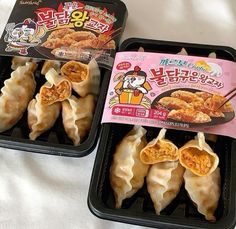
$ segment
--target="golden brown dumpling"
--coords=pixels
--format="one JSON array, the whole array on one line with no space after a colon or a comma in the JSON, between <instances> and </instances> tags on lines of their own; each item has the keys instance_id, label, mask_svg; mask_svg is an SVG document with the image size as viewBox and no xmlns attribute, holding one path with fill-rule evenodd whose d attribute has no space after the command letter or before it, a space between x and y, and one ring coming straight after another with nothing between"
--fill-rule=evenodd
<instances>
[{"instance_id":1,"label":"golden brown dumpling","mask_svg":"<svg viewBox=\"0 0 236 229\"><path fill-rule=\"evenodd\" d=\"M34 72L38 65L32 62L30 62L25 64L27 65L17 67L17 69L11 73L11 77L4 81L4 86L1 90L0 99L0 132L6 131L15 125L21 118L23 114L27 108L29 102L33 97L36 87L36 83L34 77Z\"/></svg>"},{"instance_id":2,"label":"golden brown dumpling","mask_svg":"<svg viewBox=\"0 0 236 229\"><path fill-rule=\"evenodd\" d=\"M197 136L197 139L193 140L191 140L184 145L184 146L179 149L179 158L181 165L195 174L199 176L205 176L212 173L217 167L219 163L219 159L217 155L215 154L211 148L205 141L204 133L200 132L199 132Z\"/></svg>"},{"instance_id":3,"label":"golden brown dumpling","mask_svg":"<svg viewBox=\"0 0 236 229\"><path fill-rule=\"evenodd\" d=\"M204 100L204 101L210 97L212 97L212 94L207 92L203 92L202 91L198 92L195 92L195 94Z\"/></svg>"},{"instance_id":4,"label":"golden brown dumpling","mask_svg":"<svg viewBox=\"0 0 236 229\"><path fill-rule=\"evenodd\" d=\"M59 102L49 105L42 105L39 98L39 94L37 94L35 99L31 100L28 106L28 125L31 132L30 131L29 138L32 140L34 140L43 133L50 129L53 126L57 119L60 113L61 104Z\"/></svg>"},{"instance_id":5,"label":"golden brown dumpling","mask_svg":"<svg viewBox=\"0 0 236 229\"><path fill-rule=\"evenodd\" d=\"M145 164L154 164L159 162L170 161L174 161L178 160L178 149L170 140L166 139L165 138L166 129L161 129L157 137L147 144L147 146L142 149L140 153L140 157L141 161Z\"/></svg>"},{"instance_id":6,"label":"golden brown dumpling","mask_svg":"<svg viewBox=\"0 0 236 229\"><path fill-rule=\"evenodd\" d=\"M220 110L214 111L211 110L206 107L205 107L204 103L204 99L203 101L197 100L199 101L193 101L191 104L196 111L200 111L210 116L211 117L225 117L224 113L221 111Z\"/></svg>"},{"instance_id":7,"label":"golden brown dumpling","mask_svg":"<svg viewBox=\"0 0 236 229\"><path fill-rule=\"evenodd\" d=\"M205 176L198 176L192 173L191 171L187 170L185 171L184 176L185 188L189 195L191 199L197 206L198 211L205 216L206 220L215 222L214 221L216 220L214 213L217 208L221 192L220 188L221 178L220 174L220 170L221 169L217 168L212 173Z\"/></svg>"},{"instance_id":8,"label":"golden brown dumpling","mask_svg":"<svg viewBox=\"0 0 236 229\"><path fill-rule=\"evenodd\" d=\"M62 116L64 128L68 136L73 142L75 146L79 145L81 142L86 137L90 130L93 118L94 108L95 110L95 100L93 95L88 95L85 97L81 98L77 98L74 96L72 96L66 100L62 102Z\"/></svg>"},{"instance_id":9,"label":"golden brown dumpling","mask_svg":"<svg viewBox=\"0 0 236 229\"><path fill-rule=\"evenodd\" d=\"M220 108L220 107L226 100L227 99L223 96L216 94L214 94L214 95L206 100L204 104L207 108L213 111L217 111L219 110L223 112L233 112L233 108L231 102L228 102L225 104Z\"/></svg>"},{"instance_id":10,"label":"golden brown dumpling","mask_svg":"<svg viewBox=\"0 0 236 229\"><path fill-rule=\"evenodd\" d=\"M178 161L173 161L169 162L163 162L152 165L149 171L146 179L147 181L147 188L152 200L154 204L155 210L157 215L160 215L160 212L170 204L173 199L177 196L180 190L181 186L183 182L183 175L185 170Z\"/></svg>"},{"instance_id":11,"label":"golden brown dumpling","mask_svg":"<svg viewBox=\"0 0 236 229\"><path fill-rule=\"evenodd\" d=\"M177 98L182 100L188 103L190 103L197 100L198 102L198 100L202 100L201 98L194 93L188 91L178 90L176 91L175 91L171 93L171 97Z\"/></svg>"},{"instance_id":12,"label":"golden brown dumpling","mask_svg":"<svg viewBox=\"0 0 236 229\"><path fill-rule=\"evenodd\" d=\"M139 156L140 152L143 148L147 144L145 135L147 131L143 127L139 126L134 126L132 130L126 135L116 147L115 154L114 152L112 164L110 168L110 183L114 193L116 203L115 206L116 208L120 208L124 199L129 198L135 194L144 184L144 178L147 174L149 166L142 163Z\"/></svg>"},{"instance_id":13,"label":"golden brown dumpling","mask_svg":"<svg viewBox=\"0 0 236 229\"><path fill-rule=\"evenodd\" d=\"M105 42L107 41L103 41L99 39L89 39L85 40L82 40L78 42L74 43L70 46L71 48L84 49L91 49L89 48L98 49L115 49L116 47L115 42L116 41L112 40L107 43Z\"/></svg>"},{"instance_id":14,"label":"golden brown dumpling","mask_svg":"<svg viewBox=\"0 0 236 229\"><path fill-rule=\"evenodd\" d=\"M67 34L62 38L65 39L71 39L77 42L81 41L82 40L95 39L96 37L97 36L93 33L88 31L75 31L69 34Z\"/></svg>"},{"instance_id":15,"label":"golden brown dumpling","mask_svg":"<svg viewBox=\"0 0 236 229\"><path fill-rule=\"evenodd\" d=\"M62 75L71 81L72 87L76 93L82 97L87 96L85 95L91 94L98 95L99 93L100 79L100 72L99 67L95 59L92 59L88 65L78 62L74 61L70 61L65 64L61 69Z\"/></svg>"},{"instance_id":16,"label":"golden brown dumpling","mask_svg":"<svg viewBox=\"0 0 236 229\"><path fill-rule=\"evenodd\" d=\"M54 31L49 35L48 40L50 39L61 38L62 38L69 34L74 33L74 30L69 28L61 28L63 29L58 29Z\"/></svg>"},{"instance_id":17,"label":"golden brown dumpling","mask_svg":"<svg viewBox=\"0 0 236 229\"><path fill-rule=\"evenodd\" d=\"M168 113L168 118L171 119L178 121L190 123L204 123L211 122L211 120L210 116L200 111L194 110L193 108L187 109L189 108L185 109L173 110Z\"/></svg>"},{"instance_id":18,"label":"golden brown dumpling","mask_svg":"<svg viewBox=\"0 0 236 229\"><path fill-rule=\"evenodd\" d=\"M191 108L191 105L190 105L186 102L178 98L170 97L165 97L161 98L158 102L160 104L165 107L169 109L178 109L187 108Z\"/></svg>"}]
</instances>

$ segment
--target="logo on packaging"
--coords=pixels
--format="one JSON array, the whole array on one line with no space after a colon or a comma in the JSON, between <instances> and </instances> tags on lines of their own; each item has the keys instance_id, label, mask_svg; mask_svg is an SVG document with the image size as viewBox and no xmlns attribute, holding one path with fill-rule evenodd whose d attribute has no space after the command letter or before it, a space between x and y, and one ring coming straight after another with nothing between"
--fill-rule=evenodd
<instances>
[{"instance_id":1,"label":"logo on packaging","mask_svg":"<svg viewBox=\"0 0 236 229\"><path fill-rule=\"evenodd\" d=\"M20 3L22 5L38 5L43 1L41 0L21 0Z\"/></svg>"}]
</instances>

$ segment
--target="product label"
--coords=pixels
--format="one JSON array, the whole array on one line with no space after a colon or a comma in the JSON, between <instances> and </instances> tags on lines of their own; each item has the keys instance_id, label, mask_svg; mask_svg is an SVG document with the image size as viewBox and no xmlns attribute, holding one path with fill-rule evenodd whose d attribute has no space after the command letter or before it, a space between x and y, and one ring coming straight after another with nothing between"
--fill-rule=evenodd
<instances>
[{"instance_id":1,"label":"product label","mask_svg":"<svg viewBox=\"0 0 236 229\"><path fill-rule=\"evenodd\" d=\"M0 53L7 55L19 55L37 58L49 59L66 60L71 59L86 62L94 58L100 63L111 67L114 60L115 50L121 34L122 30L123 21L125 17L125 11L120 13L117 17L117 8L111 4L92 1L88 4L84 1L25 1L21 0L17 1L2 37L0 48Z\"/></svg>"},{"instance_id":2,"label":"product label","mask_svg":"<svg viewBox=\"0 0 236 229\"><path fill-rule=\"evenodd\" d=\"M132 124L170 128L194 131L199 131L236 137L236 121L235 116L236 100L236 96L230 99L236 92L236 79L234 76L236 72L236 63L220 59L208 58L200 57L143 52L120 52L116 55L108 91L102 121L104 123L111 122L115 123Z\"/></svg>"}]
</instances>

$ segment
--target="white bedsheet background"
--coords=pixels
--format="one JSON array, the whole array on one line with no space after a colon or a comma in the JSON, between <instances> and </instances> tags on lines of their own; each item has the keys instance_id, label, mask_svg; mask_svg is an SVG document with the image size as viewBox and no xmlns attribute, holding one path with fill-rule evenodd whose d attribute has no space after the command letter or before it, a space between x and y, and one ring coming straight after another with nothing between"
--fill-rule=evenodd
<instances>
[{"instance_id":1,"label":"white bedsheet background","mask_svg":"<svg viewBox=\"0 0 236 229\"><path fill-rule=\"evenodd\" d=\"M96 151L84 158L69 158L35 154L19 151L0 148L0 228L8 229L9 228L29 229L40 228L66 228L91 229L95 228L100 229L132 229L140 228L141 227L101 220L92 215L88 209L87 204L87 194ZM147 0L143 1L125 0L129 13L127 24L123 37L123 39L130 37L142 37L167 40L213 44L227 45L236 48L236 0L164 0ZM0 35L3 30L14 4L14 0L0 1Z\"/></svg>"}]
</instances>

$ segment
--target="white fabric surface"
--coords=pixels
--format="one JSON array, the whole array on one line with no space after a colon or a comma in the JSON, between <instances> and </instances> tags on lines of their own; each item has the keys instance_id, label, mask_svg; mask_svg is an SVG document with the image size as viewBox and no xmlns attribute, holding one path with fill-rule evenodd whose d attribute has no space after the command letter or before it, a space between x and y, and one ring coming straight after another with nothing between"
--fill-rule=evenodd
<instances>
[{"instance_id":1,"label":"white fabric surface","mask_svg":"<svg viewBox=\"0 0 236 229\"><path fill-rule=\"evenodd\" d=\"M27 153L0 148L0 229L17 228L21 229L48 228L68 228L91 229L95 228L100 229L129 229L137 229L141 227L107 221L96 218L89 210L87 206L87 194L96 151L84 158L69 158ZM236 48L236 1L234 0L164 0L147 0L143 1L125 0L129 13L127 24L123 37L123 39L130 37L142 37L167 40L213 44L227 45ZM0 35L3 30L14 4L14 0L0 1Z\"/></svg>"}]
</instances>

